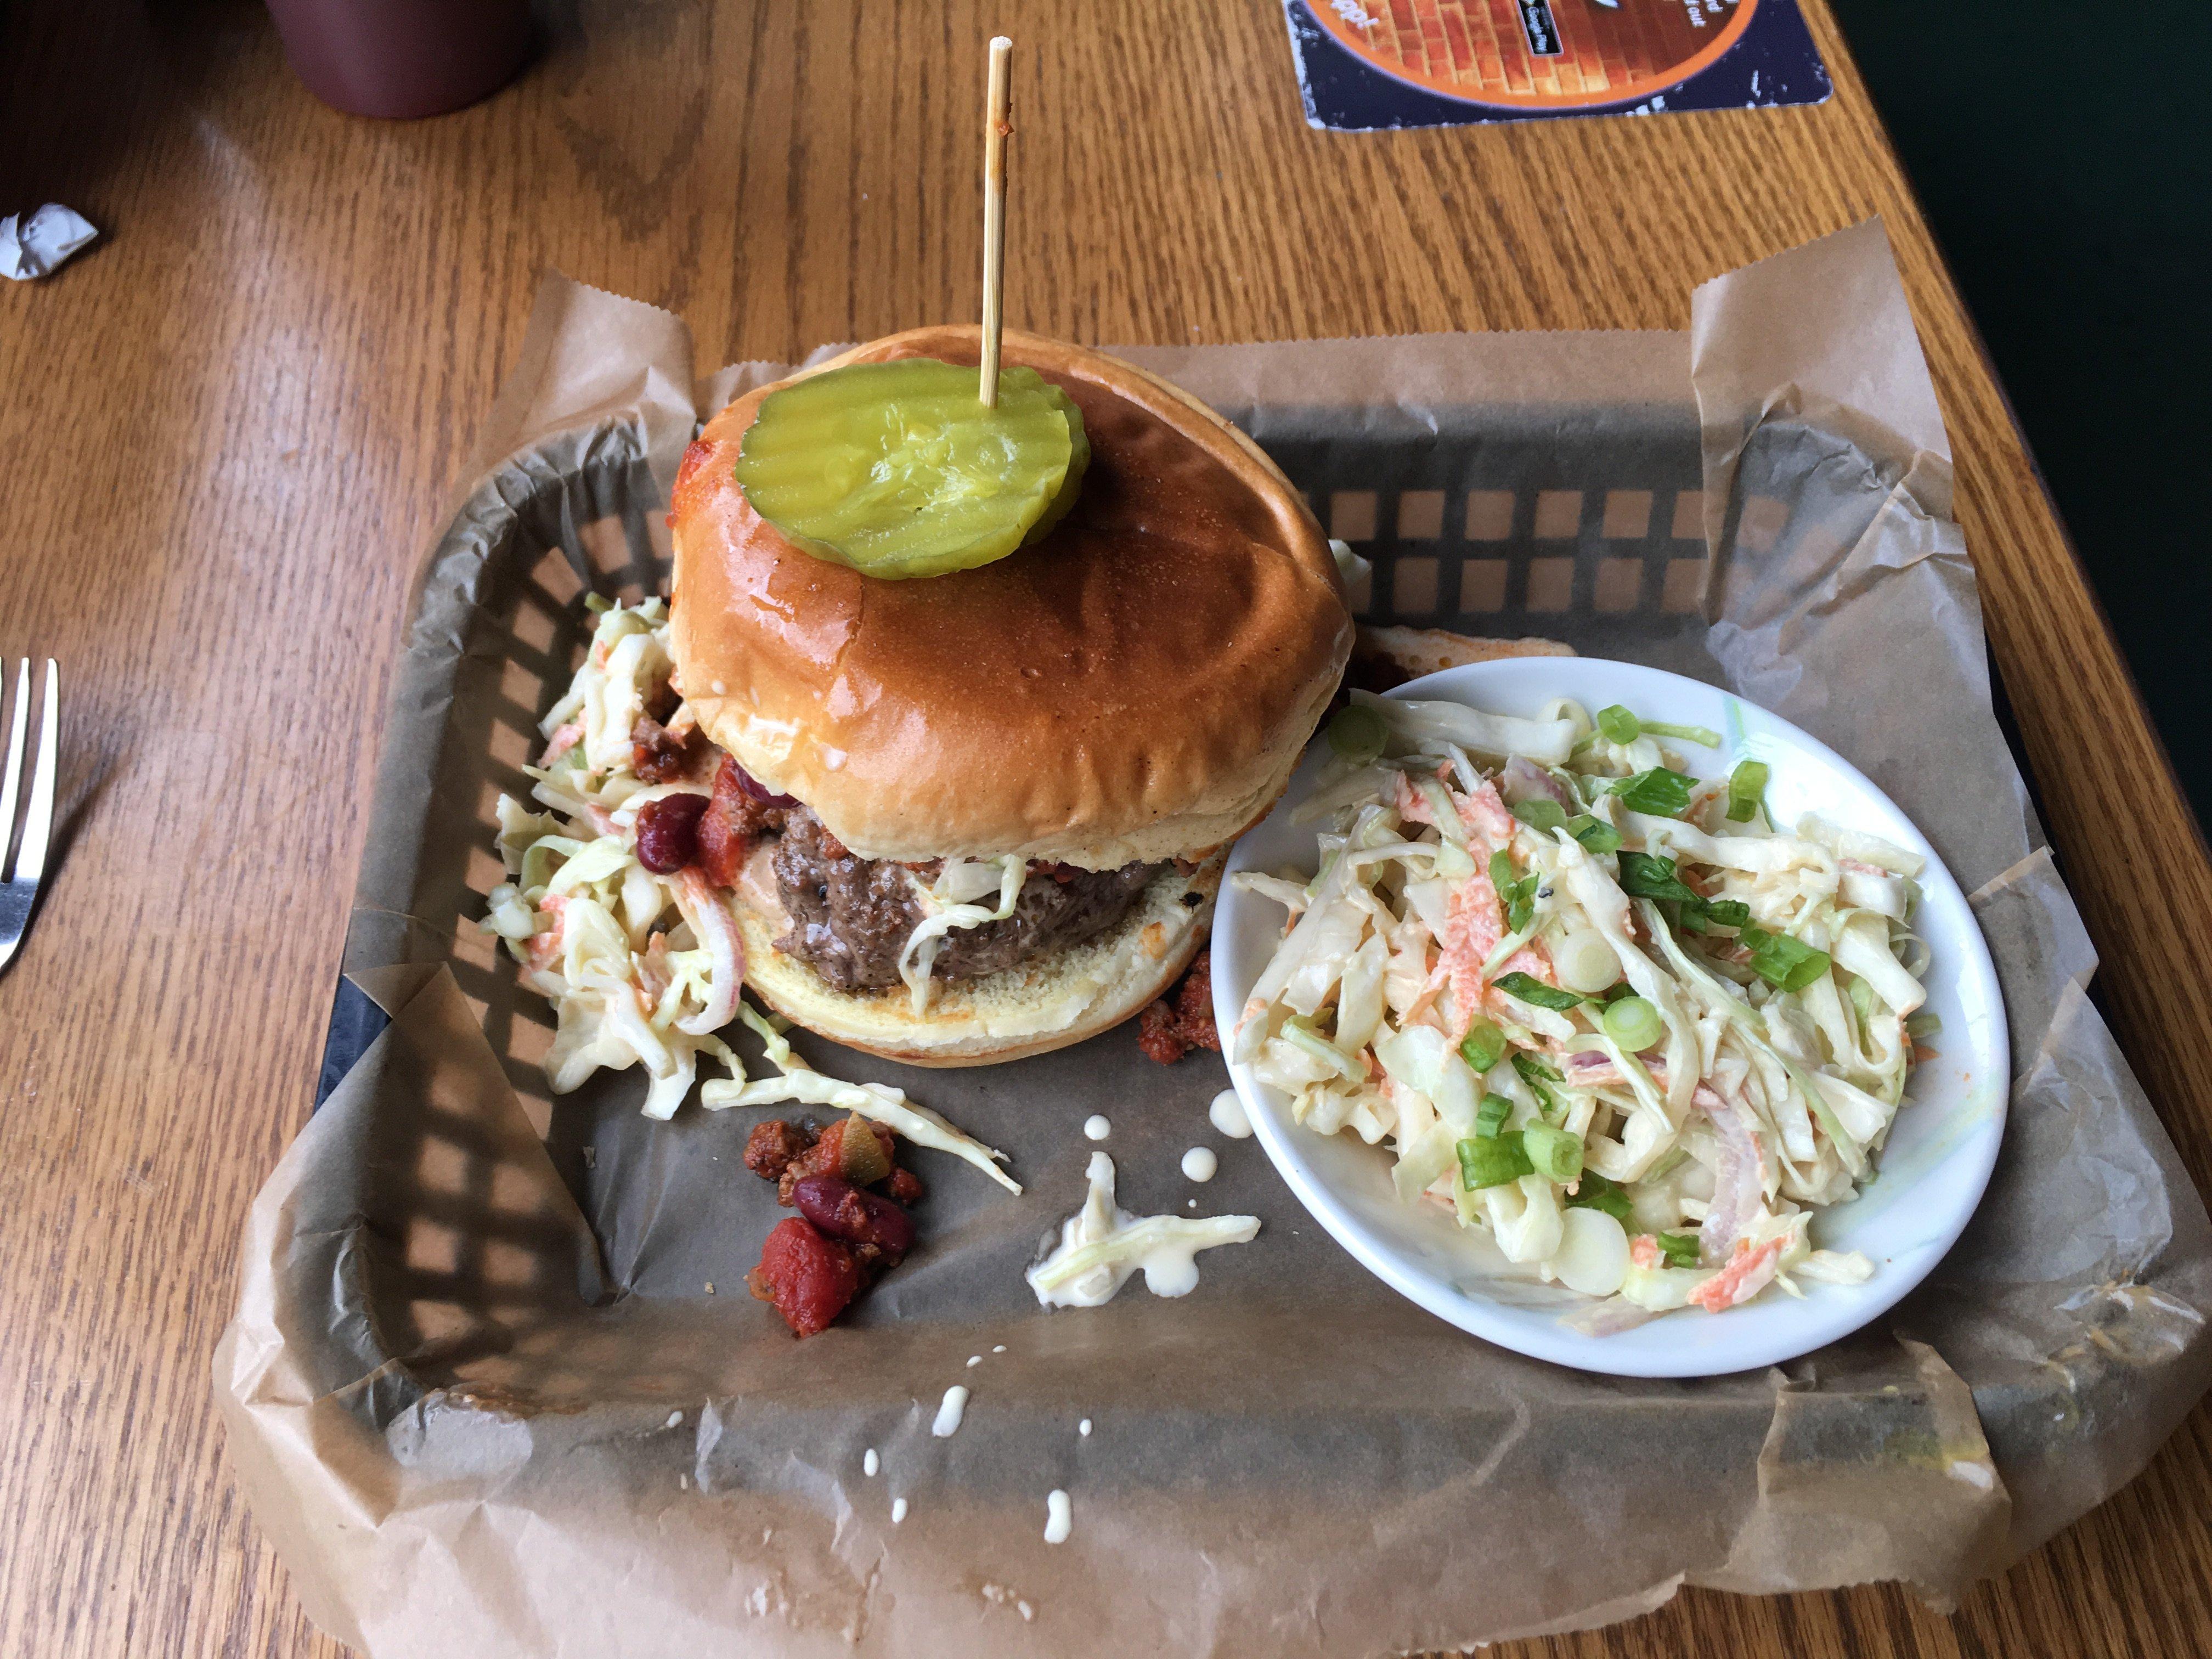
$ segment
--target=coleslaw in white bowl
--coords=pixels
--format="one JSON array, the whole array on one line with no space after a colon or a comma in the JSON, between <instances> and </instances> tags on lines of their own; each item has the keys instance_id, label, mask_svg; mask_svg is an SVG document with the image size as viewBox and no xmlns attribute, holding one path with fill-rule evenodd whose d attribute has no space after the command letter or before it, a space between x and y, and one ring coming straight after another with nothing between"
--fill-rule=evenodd
<instances>
[{"instance_id":1,"label":"coleslaw in white bowl","mask_svg":"<svg viewBox=\"0 0 2212 1659\"><path fill-rule=\"evenodd\" d=\"M1964 896L1906 817L1842 759L1795 727L1717 689L1656 670L1584 658L1496 660L1436 674L1340 714L1270 818L1237 846L1214 927L1213 995L1231 1076L1266 1151L1315 1218L1370 1269L1433 1313L1514 1350L1589 1370L1645 1376L1721 1374L1790 1358L1865 1324L1918 1283L1963 1229L1993 1167L2009 1080L2005 1027L1993 966Z\"/></svg>"}]
</instances>

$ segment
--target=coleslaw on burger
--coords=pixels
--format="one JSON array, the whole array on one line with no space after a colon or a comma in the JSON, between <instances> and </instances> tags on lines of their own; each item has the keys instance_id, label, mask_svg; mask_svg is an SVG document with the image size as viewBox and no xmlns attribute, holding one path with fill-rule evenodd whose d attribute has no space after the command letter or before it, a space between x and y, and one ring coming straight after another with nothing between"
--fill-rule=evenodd
<instances>
[{"instance_id":1,"label":"coleslaw on burger","mask_svg":"<svg viewBox=\"0 0 2212 1659\"><path fill-rule=\"evenodd\" d=\"M665 603L657 599L626 607L592 595L585 601L599 617L586 656L567 693L539 722L546 745L538 764L525 767L538 811L502 793L497 801L498 848L508 878L489 894L483 926L503 939L522 969L522 983L554 1004L557 1033L544 1063L553 1093L569 1093L599 1070L642 1066L650 1077L643 1111L669 1119L692 1089L702 1054L721 1064L731 1075L701 1085L700 1103L711 1109L793 1102L848 1109L921 1145L953 1153L1018 1193L995 1152L886 1084L848 1085L805 1066L781 1034L789 1023L763 1016L742 1000L745 953L726 890L713 886L693 865L659 874L639 858L640 819L648 804L679 794L712 796L711 785L693 781L653 783L636 773L633 734L652 702L665 696L672 672ZM740 1059L718 1033L739 1019L757 1034L776 1076L747 1080ZM680 702L665 725L675 739L687 738L695 724Z\"/></svg>"}]
</instances>

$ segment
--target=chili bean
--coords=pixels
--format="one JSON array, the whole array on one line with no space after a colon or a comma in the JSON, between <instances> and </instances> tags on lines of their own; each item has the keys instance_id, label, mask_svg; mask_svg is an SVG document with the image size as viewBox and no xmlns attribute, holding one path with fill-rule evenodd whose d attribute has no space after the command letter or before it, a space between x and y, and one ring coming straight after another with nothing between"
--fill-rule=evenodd
<instances>
[{"instance_id":1,"label":"chili bean","mask_svg":"<svg viewBox=\"0 0 2212 1659\"><path fill-rule=\"evenodd\" d=\"M881 1252L887 1266L896 1267L913 1244L915 1231L910 1217L892 1200L865 1191L836 1176L817 1175L805 1177L793 1186L793 1199L800 1213L824 1233L853 1244L872 1246Z\"/></svg>"},{"instance_id":2,"label":"chili bean","mask_svg":"<svg viewBox=\"0 0 2212 1659\"><path fill-rule=\"evenodd\" d=\"M644 804L637 817L636 852L640 863L656 874L672 874L694 862L698 852L698 824L709 803L705 796L687 793L664 797Z\"/></svg>"}]
</instances>

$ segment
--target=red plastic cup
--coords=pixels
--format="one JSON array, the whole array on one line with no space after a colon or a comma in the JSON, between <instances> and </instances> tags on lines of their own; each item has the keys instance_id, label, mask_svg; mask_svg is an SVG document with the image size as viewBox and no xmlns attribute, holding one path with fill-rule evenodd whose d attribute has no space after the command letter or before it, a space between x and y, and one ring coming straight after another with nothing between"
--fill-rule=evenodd
<instances>
[{"instance_id":1,"label":"red plastic cup","mask_svg":"<svg viewBox=\"0 0 2212 1659\"><path fill-rule=\"evenodd\" d=\"M341 111L382 118L414 118L454 111L484 98L514 77L529 58L533 38L527 0L267 0L292 68L319 98Z\"/></svg>"}]
</instances>

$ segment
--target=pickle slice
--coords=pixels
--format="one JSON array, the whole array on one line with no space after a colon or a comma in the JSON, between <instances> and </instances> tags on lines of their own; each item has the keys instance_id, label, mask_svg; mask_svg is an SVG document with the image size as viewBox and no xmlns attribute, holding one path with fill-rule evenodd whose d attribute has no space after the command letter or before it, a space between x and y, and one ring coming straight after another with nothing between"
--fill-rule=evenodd
<instances>
[{"instance_id":1,"label":"pickle slice","mask_svg":"<svg viewBox=\"0 0 2212 1659\"><path fill-rule=\"evenodd\" d=\"M987 565L1039 538L1073 506L1091 452L1079 411L1065 393L1026 367L1002 370L998 407L986 410L976 397L976 371L932 359L913 358L830 370L787 386L766 398L742 442L735 477L754 509L800 549L874 576L895 580L930 576Z\"/></svg>"}]
</instances>

